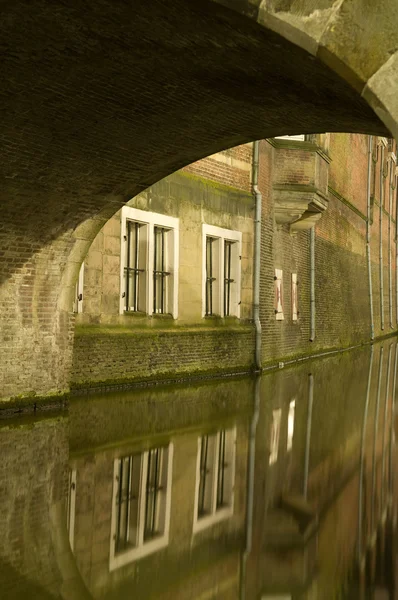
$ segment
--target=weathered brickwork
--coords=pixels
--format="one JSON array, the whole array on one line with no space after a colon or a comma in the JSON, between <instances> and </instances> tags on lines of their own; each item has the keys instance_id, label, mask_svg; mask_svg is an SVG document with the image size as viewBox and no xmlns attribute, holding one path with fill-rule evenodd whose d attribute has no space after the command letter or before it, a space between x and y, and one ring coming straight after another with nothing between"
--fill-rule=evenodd
<instances>
[{"instance_id":1,"label":"weathered brickwork","mask_svg":"<svg viewBox=\"0 0 398 600\"><path fill-rule=\"evenodd\" d=\"M174 379L202 373L214 374L222 372L234 372L251 371L253 363L254 333L251 326L236 328L222 328L214 329L187 328L183 331L176 330L156 331L150 329L138 331L125 330L121 333L119 329L98 331L84 329L76 331L75 340L72 387L85 387L126 383L151 379Z\"/></svg>"},{"instance_id":2,"label":"weathered brickwork","mask_svg":"<svg viewBox=\"0 0 398 600\"><path fill-rule=\"evenodd\" d=\"M369 341L371 336L369 292L366 252L368 137L329 133L310 142L260 143L259 187L262 194L261 285L260 315L262 327L262 357L264 365L330 348L338 348ZM182 173L169 177L132 201L134 206L179 216L182 224L180 254L183 274L187 255L191 257L184 276L180 278L179 319L165 328L160 320L119 315L120 271L120 216L113 217L98 235L87 257L83 315L78 315L72 385L80 387L179 376L215 370L228 372L253 368L254 346L253 330L250 326L229 328L220 322L217 327L204 329L200 313L201 275L195 281L193 271L201 270L201 257L197 250L201 246L200 225L202 221L243 230L241 323L251 321L253 234L253 204L250 196L239 193L237 179L233 180L237 187L223 188L220 184L230 176L226 156L250 165L251 149L246 145L201 161L190 166L189 171L202 176L191 179ZM395 222L392 217L389 231L389 213L383 210L382 236L384 259L384 329L381 330L379 270L379 190L377 183L373 191L373 220L370 231L373 285L374 333L376 337L392 331L396 326L395 289ZM315 227L315 339L310 342L310 230L292 233L289 224L276 224L276 197L284 186L305 195L314 189L328 205ZM283 320L277 320L275 314L275 268L283 271ZM298 320L292 320L292 274L296 274L298 282ZM375 150L371 177L376 180L380 169L380 152ZM390 327L389 250L391 254L391 323ZM389 199L389 187L385 177L385 196ZM196 330L186 326L193 323L202 325ZM194 303L195 286L197 290L197 310ZM235 169L236 177L240 176L239 164ZM390 201L383 205L390 210ZM391 214L396 210L392 202ZM115 326L107 330L105 324Z\"/></svg>"},{"instance_id":3,"label":"weathered brickwork","mask_svg":"<svg viewBox=\"0 0 398 600\"><path fill-rule=\"evenodd\" d=\"M388 135L388 127L396 135L396 108L386 72L394 76L395 63L389 61L394 50L395 18L387 6L375 20L378 34L363 35L350 47L353 32L367 32L372 19L362 21L365 11L337 9L331 18L329 7L314 14L314 30L303 36L308 10L278 10L279 33L268 29L276 11L252 2L145 2L132 5L101 0L83 8L60 3L51 11L49 2L29 4L21 0L8 4L1 25L3 59L0 71L8 92L1 97L2 134L0 254L1 292L1 329L12 335L12 343L2 340L1 391L3 400L33 392L45 394L68 390L70 331L66 314L77 269L97 231L98 221L110 218L125 202L162 178L203 157L255 139L294 132L340 130ZM26 286L34 290L39 309L32 310L29 303L15 311L10 304L17 301ZM302 45L305 38L317 49L320 29L325 32L325 43L311 60ZM374 39L389 39L389 46L374 52ZM34 265L36 275L23 284L24 272ZM41 332L36 319L47 319L46 332ZM288 41L284 36L284 18L295 20L288 25ZM52 271L50 291L41 283ZM374 108L384 106L383 124ZM51 297L50 311L39 308ZM352 48L361 48L361 63ZM46 60L25 60L26 56L42 57ZM28 348L29 362L20 359ZM38 259L46 248L46 261ZM347 67L341 74L341 59ZM31 327L22 325L32 319Z\"/></svg>"},{"instance_id":4,"label":"weathered brickwork","mask_svg":"<svg viewBox=\"0 0 398 600\"><path fill-rule=\"evenodd\" d=\"M121 212L114 213L102 228L105 214L81 231L81 248L87 248L94 231L98 232L85 260L83 314L70 313L71 292L79 264L75 262L60 279L60 268L45 268L51 251L61 257L71 249L72 239L66 236L25 266L14 279L21 292L17 304L9 288L2 304L9 316L4 332L6 372L3 389L5 397L16 396L19 389L26 396L61 392L67 387L90 387L221 372L251 371L254 360L254 330L252 321L254 224L254 201L251 191L252 144L246 144L203 159L151 186L127 203L133 208L178 217L180 241L178 319L140 314L123 314L121 310ZM369 289L366 255L368 136L325 133L306 142L269 140L260 142L259 188L262 194L261 285L260 314L263 332L262 357L264 365L330 348L338 348L369 341L371 336ZM390 187L391 153L394 147L374 137L371 165L371 211L370 236L374 333L375 337L395 331L397 325L395 264L396 260L396 198L395 179ZM202 223L242 232L240 319L203 319L203 284ZM310 342L310 230L292 231L290 223L280 224L281 190L307 195L318 194L327 207L315 226L315 268L316 324L314 341ZM275 268L283 272L283 320L277 320L275 314ZM382 235L384 321L382 325L379 268L380 214ZM33 381L30 357L43 352L42 341L45 345L46 369L39 368ZM296 274L298 282L298 320L293 320L292 293L292 274ZM75 317L77 321L72 372L70 368ZM20 359L28 365L27 369L15 379ZM383 183L382 209L380 213L380 183L381 178Z\"/></svg>"},{"instance_id":5,"label":"weathered brickwork","mask_svg":"<svg viewBox=\"0 0 398 600\"><path fill-rule=\"evenodd\" d=\"M301 354L307 354L327 348L342 347L369 341L371 334L369 288L366 254L366 206L368 155L368 138L364 136L339 134L330 134L326 150L330 159L328 206L315 228L315 294L316 318L315 341L309 342L310 332L310 232L289 233L287 225L277 226L274 221L275 206L272 183L275 178L274 170L278 168L278 178L284 175L286 183L307 185L315 175L305 151L276 149L267 142L261 142L260 187L263 194L261 294L260 311L263 330L263 359L265 363ZM389 217L390 203L384 203L382 230L382 243L384 258L384 329L381 329L380 310L379 249L379 189L377 184L374 193L373 221L370 227L372 271L372 293L374 313L374 333L376 337L396 330L395 223L395 200L391 204L391 219L389 232ZM284 321L275 320L274 268L283 270ZM298 302L299 316L297 322L292 322L291 295L291 273L298 274ZM380 169L380 161L373 165L373 180ZM385 183L385 198L389 198L389 184ZM390 272L391 276L391 327L390 322ZM391 252L391 270L387 262Z\"/></svg>"},{"instance_id":6,"label":"weathered brickwork","mask_svg":"<svg viewBox=\"0 0 398 600\"><path fill-rule=\"evenodd\" d=\"M85 386L170 377L201 373L231 372L251 369L254 351L252 318L253 236L253 199L250 189L251 159L252 145L245 145L219 154L212 158L215 170L209 170L209 159L204 160L163 180L132 200L128 205L142 210L162 213L179 218L179 251L178 318L174 320L170 316L127 313L120 314L120 299L122 291L120 272L121 250L121 214L114 215L97 235L85 261L84 273L83 312L77 316L72 386ZM221 319L216 317L203 318L203 286L202 223L241 232L242 238L241 255L238 259L241 272L240 293L240 318ZM242 173L246 179L240 189L239 180ZM236 177L231 179L231 169ZM206 179L197 174L206 174Z\"/></svg>"},{"instance_id":7,"label":"weathered brickwork","mask_svg":"<svg viewBox=\"0 0 398 600\"><path fill-rule=\"evenodd\" d=\"M251 176L252 144L245 144L247 145L238 146L196 162L184 168L183 171L190 172L211 180L215 181L250 192Z\"/></svg>"}]
</instances>

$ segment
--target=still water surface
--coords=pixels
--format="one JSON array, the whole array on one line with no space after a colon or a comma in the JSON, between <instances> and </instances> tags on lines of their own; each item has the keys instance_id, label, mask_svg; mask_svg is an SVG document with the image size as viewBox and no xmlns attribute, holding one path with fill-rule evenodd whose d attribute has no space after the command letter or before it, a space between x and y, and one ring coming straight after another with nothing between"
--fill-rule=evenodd
<instances>
[{"instance_id":1,"label":"still water surface","mask_svg":"<svg viewBox=\"0 0 398 600\"><path fill-rule=\"evenodd\" d=\"M378 345L271 372L257 379L245 378L184 386L156 388L72 399L67 413L2 421L0 432L0 598L25 598L179 600L321 600L373 598L395 598L396 461L395 432L395 401L397 382L397 344L395 338Z\"/></svg>"}]
</instances>

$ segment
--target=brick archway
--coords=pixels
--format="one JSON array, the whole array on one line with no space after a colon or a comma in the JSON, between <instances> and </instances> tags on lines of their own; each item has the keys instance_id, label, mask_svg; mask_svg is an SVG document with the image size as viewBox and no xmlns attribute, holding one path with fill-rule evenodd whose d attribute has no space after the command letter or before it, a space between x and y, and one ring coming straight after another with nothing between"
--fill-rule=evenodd
<instances>
[{"instance_id":1,"label":"brick archway","mask_svg":"<svg viewBox=\"0 0 398 600\"><path fill-rule=\"evenodd\" d=\"M1 66L5 90L0 103L2 111L1 216L0 307L2 356L0 365L2 398L60 393L67 391L73 334L73 317L69 314L71 293L80 262L99 228L122 204L141 190L184 165L219 150L259 138L303 132L346 131L385 135L396 132L398 105L394 93L397 81L398 10L390 0L369 19L371 34L367 31L369 6L365 0L324 1L325 8L315 10L313 1L268 2L221 0L145 2L135 6L126 2L58 2L18 0L6 7L1 27L4 59Z\"/></svg>"}]
</instances>

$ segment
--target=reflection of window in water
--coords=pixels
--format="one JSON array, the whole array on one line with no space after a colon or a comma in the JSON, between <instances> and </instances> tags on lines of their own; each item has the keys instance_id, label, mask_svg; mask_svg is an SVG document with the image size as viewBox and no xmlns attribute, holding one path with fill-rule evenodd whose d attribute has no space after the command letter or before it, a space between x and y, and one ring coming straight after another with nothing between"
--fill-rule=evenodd
<instances>
[{"instance_id":1,"label":"reflection of window in water","mask_svg":"<svg viewBox=\"0 0 398 600\"><path fill-rule=\"evenodd\" d=\"M165 447L154 448L148 451L138 454L126 456L116 460L114 466L114 478L111 555L110 566L112 570L157 550L167 545L170 514L171 481L172 471L172 445Z\"/></svg>"},{"instance_id":2,"label":"reflection of window in water","mask_svg":"<svg viewBox=\"0 0 398 600\"><path fill-rule=\"evenodd\" d=\"M70 544L72 551L74 548L74 535L75 513L76 487L76 469L70 469L68 475L68 484L67 507L67 530L69 534L69 538Z\"/></svg>"},{"instance_id":3,"label":"reflection of window in water","mask_svg":"<svg viewBox=\"0 0 398 600\"><path fill-rule=\"evenodd\" d=\"M270 445L270 449L269 464L271 465L277 462L278 456L279 440L280 434L281 416L282 412L280 408L273 410L273 418L271 428Z\"/></svg>"},{"instance_id":4,"label":"reflection of window in water","mask_svg":"<svg viewBox=\"0 0 398 600\"><path fill-rule=\"evenodd\" d=\"M295 413L295 400L292 400L289 405L288 420L287 441L287 451L290 451L292 448L294 429Z\"/></svg>"},{"instance_id":5,"label":"reflection of window in water","mask_svg":"<svg viewBox=\"0 0 398 600\"><path fill-rule=\"evenodd\" d=\"M203 528L231 515L233 511L233 490L235 462L235 449L236 429L222 430L214 434L203 435L198 441L197 472L194 524L194 531Z\"/></svg>"}]
</instances>

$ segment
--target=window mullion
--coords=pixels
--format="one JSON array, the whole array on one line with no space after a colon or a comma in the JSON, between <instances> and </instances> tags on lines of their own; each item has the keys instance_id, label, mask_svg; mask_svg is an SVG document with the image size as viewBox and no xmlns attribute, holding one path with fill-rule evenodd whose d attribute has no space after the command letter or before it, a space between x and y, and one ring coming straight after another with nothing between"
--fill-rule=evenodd
<instances>
[{"instance_id":1,"label":"window mullion","mask_svg":"<svg viewBox=\"0 0 398 600\"><path fill-rule=\"evenodd\" d=\"M150 223L148 226L148 249L147 272L147 292L146 309L148 314L152 314L153 312L154 283L154 272L152 271L152 267L154 264L154 226Z\"/></svg>"},{"instance_id":2,"label":"window mullion","mask_svg":"<svg viewBox=\"0 0 398 600\"><path fill-rule=\"evenodd\" d=\"M138 300L138 296L139 274L139 234L140 226L136 221L135 226L135 243L134 266L134 298L133 311L139 311Z\"/></svg>"},{"instance_id":3,"label":"window mullion","mask_svg":"<svg viewBox=\"0 0 398 600\"><path fill-rule=\"evenodd\" d=\"M208 314L212 315L213 313L213 239L209 237L209 293L209 310Z\"/></svg>"},{"instance_id":4,"label":"window mullion","mask_svg":"<svg viewBox=\"0 0 398 600\"><path fill-rule=\"evenodd\" d=\"M126 288L125 292L126 298L126 303L125 305L127 312L129 309L130 275L130 255L131 247L130 249L131 239L131 222L127 221L127 239L126 262Z\"/></svg>"},{"instance_id":5,"label":"window mullion","mask_svg":"<svg viewBox=\"0 0 398 600\"><path fill-rule=\"evenodd\" d=\"M162 270L161 277L161 295L160 312L163 314L165 311L164 301L165 275L165 231L162 227L161 232L161 272Z\"/></svg>"},{"instance_id":6,"label":"window mullion","mask_svg":"<svg viewBox=\"0 0 398 600\"><path fill-rule=\"evenodd\" d=\"M223 275L224 259L224 239L219 237L218 241L219 257L218 274L219 284L218 282L219 298L219 303L218 312L221 316L225 316L223 308L224 306L224 285L223 283L224 279Z\"/></svg>"}]
</instances>

